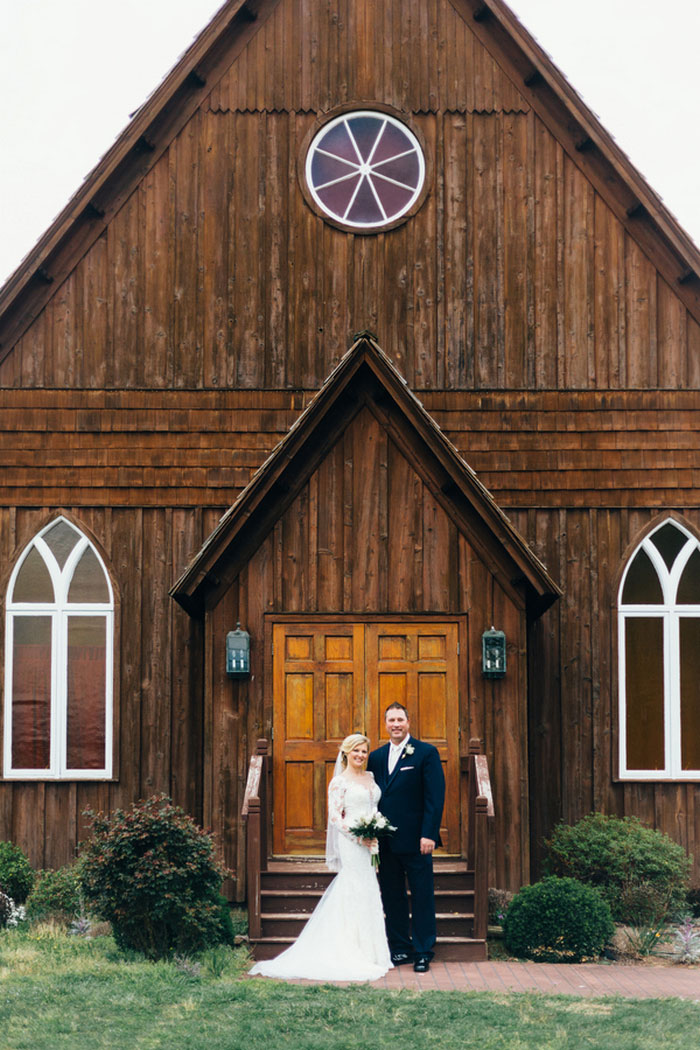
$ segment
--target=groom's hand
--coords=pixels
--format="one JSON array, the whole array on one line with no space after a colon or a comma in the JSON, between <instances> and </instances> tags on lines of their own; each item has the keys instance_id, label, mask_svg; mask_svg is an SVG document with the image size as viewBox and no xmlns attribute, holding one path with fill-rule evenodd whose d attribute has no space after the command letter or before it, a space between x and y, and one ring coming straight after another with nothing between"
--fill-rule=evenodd
<instances>
[{"instance_id":1,"label":"groom's hand","mask_svg":"<svg viewBox=\"0 0 700 1050\"><path fill-rule=\"evenodd\" d=\"M431 854L434 850L436 845L435 841L428 838L420 838L420 851L422 855Z\"/></svg>"}]
</instances>

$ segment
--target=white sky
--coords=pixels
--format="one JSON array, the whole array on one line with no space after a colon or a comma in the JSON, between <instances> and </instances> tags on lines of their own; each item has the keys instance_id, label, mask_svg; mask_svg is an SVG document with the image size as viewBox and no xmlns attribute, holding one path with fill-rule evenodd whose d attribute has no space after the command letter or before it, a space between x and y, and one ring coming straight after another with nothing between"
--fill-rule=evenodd
<instances>
[{"instance_id":1,"label":"white sky","mask_svg":"<svg viewBox=\"0 0 700 1050\"><path fill-rule=\"evenodd\" d=\"M41 0L0 0L0 284L11 274L128 122L130 118L222 4L217 0ZM513 9L696 242L700 245L700 139L697 67L700 42L700 0L510 0Z\"/></svg>"}]
</instances>

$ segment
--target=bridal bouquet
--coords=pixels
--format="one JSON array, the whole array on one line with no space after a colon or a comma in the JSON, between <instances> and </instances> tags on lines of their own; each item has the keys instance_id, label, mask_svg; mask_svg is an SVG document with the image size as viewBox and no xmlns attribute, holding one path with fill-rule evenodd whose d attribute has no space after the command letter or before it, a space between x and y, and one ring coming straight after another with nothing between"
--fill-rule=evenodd
<instances>
[{"instance_id":1,"label":"bridal bouquet","mask_svg":"<svg viewBox=\"0 0 700 1050\"><path fill-rule=\"evenodd\" d=\"M373 817L360 821L348 829L350 833L360 840L367 839L377 839L382 836L390 835L397 830L382 813L377 812ZM372 865L377 869L379 865L378 850L378 845L375 844L371 849L371 857Z\"/></svg>"}]
</instances>

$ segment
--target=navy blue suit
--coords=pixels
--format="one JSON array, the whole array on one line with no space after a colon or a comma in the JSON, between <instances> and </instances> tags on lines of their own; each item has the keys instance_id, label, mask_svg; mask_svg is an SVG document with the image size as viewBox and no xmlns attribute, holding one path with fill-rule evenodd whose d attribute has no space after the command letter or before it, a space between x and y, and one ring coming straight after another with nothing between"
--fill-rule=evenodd
<instances>
[{"instance_id":1,"label":"navy blue suit","mask_svg":"<svg viewBox=\"0 0 700 1050\"><path fill-rule=\"evenodd\" d=\"M431 956L436 937L432 856L420 853L420 838L428 838L441 845L439 831L444 803L445 783L438 751L435 747L409 736L405 742L403 752L390 776L388 769L389 743L370 753L368 766L382 792L379 809L398 830L392 835L380 839L380 857L379 878L386 919L387 938L392 952ZM412 903L412 925L409 920L406 878L410 886Z\"/></svg>"}]
</instances>

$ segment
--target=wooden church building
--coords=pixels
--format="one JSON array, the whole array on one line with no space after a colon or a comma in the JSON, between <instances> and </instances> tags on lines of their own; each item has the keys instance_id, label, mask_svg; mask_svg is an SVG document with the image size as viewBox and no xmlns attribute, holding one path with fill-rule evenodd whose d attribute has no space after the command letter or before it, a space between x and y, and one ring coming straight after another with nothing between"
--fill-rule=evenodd
<instances>
[{"instance_id":1,"label":"wooden church building","mask_svg":"<svg viewBox=\"0 0 700 1050\"><path fill-rule=\"evenodd\" d=\"M69 863L85 830L85 807L107 811L163 791L216 834L231 872L230 898L250 900L266 870L318 860L324 836L326 779L342 737L358 729L380 742L386 704L405 701L415 734L439 746L448 782L442 861L447 871L479 853L481 884L513 889L539 876L543 841L558 820L574 821L593 810L642 818L700 856L700 252L502 0L229 0L131 122L0 294L0 565L2 712L0 838L18 842L38 867ZM227 647L248 635L249 655L227 667ZM254 822L258 869L245 838Z\"/></svg>"}]
</instances>

